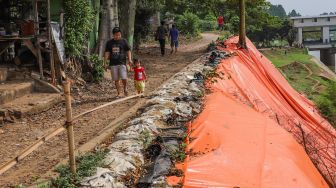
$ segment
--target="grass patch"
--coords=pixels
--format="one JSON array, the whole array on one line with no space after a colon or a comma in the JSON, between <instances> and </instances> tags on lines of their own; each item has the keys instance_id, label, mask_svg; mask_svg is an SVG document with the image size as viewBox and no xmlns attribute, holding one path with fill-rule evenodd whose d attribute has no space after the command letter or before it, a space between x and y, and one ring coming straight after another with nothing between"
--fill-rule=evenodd
<instances>
[{"instance_id":1,"label":"grass patch","mask_svg":"<svg viewBox=\"0 0 336 188\"><path fill-rule=\"evenodd\" d=\"M107 150L101 151L103 150L99 150L98 152L92 153L87 154L76 157L77 172L73 177L70 171L69 165L62 165L56 168L55 171L59 173L59 177L55 178L57 179L52 180L52 187L65 188L73 188L77 186L83 178L91 176L95 173L96 167L102 167L103 165L103 160L107 154Z\"/></svg>"},{"instance_id":2,"label":"grass patch","mask_svg":"<svg viewBox=\"0 0 336 188\"><path fill-rule=\"evenodd\" d=\"M336 128L336 99L335 101L336 95L336 83L331 81L330 81L326 89L326 93L323 94L315 98L316 103L321 112L330 123Z\"/></svg>"},{"instance_id":3,"label":"grass patch","mask_svg":"<svg viewBox=\"0 0 336 188\"><path fill-rule=\"evenodd\" d=\"M179 149L172 153L172 157L175 162L182 162L186 159L187 155L185 151L185 150L187 146L187 144L183 142L179 145Z\"/></svg>"},{"instance_id":4,"label":"grass patch","mask_svg":"<svg viewBox=\"0 0 336 188\"><path fill-rule=\"evenodd\" d=\"M275 49L273 50L267 50L261 51L265 56L270 59L275 66L279 68L280 72L282 73L293 88L300 93L305 94L308 98L314 102L319 109L322 115L336 128L336 82L326 79L324 79L318 75L324 71L312 60L312 58L305 49ZM313 74L308 78L307 76L311 73L303 66L305 65L311 70ZM318 87L313 90L313 87L319 82Z\"/></svg>"},{"instance_id":5,"label":"grass patch","mask_svg":"<svg viewBox=\"0 0 336 188\"><path fill-rule=\"evenodd\" d=\"M266 57L272 61L275 66L280 67L290 64L294 62L300 62L308 64L310 64L312 63L311 58L313 57L309 55L306 49L293 48L291 49L281 49L265 50L261 52L266 56Z\"/></svg>"}]
</instances>

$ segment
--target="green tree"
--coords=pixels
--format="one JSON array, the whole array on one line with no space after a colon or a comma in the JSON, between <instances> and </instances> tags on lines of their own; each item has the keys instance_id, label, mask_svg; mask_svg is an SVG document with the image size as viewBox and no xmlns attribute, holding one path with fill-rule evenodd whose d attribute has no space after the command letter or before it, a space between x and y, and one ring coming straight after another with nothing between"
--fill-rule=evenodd
<instances>
[{"instance_id":1,"label":"green tree","mask_svg":"<svg viewBox=\"0 0 336 188\"><path fill-rule=\"evenodd\" d=\"M277 32L279 35L281 41L286 38L289 34L290 30L293 28L291 20L287 19L283 19L281 25L278 30Z\"/></svg>"},{"instance_id":2,"label":"green tree","mask_svg":"<svg viewBox=\"0 0 336 188\"><path fill-rule=\"evenodd\" d=\"M197 15L190 12L186 12L182 15L178 16L176 23L177 26L183 35L184 34L189 35L196 36L199 34L200 24L200 20L198 16Z\"/></svg>"},{"instance_id":3,"label":"green tree","mask_svg":"<svg viewBox=\"0 0 336 188\"><path fill-rule=\"evenodd\" d=\"M65 19L65 49L68 56L74 58L81 58L82 53L84 48L87 41L87 37L90 31L92 31L93 27L94 12L91 7L89 0L64 0Z\"/></svg>"},{"instance_id":4,"label":"green tree","mask_svg":"<svg viewBox=\"0 0 336 188\"><path fill-rule=\"evenodd\" d=\"M302 15L297 12L296 11L294 8L288 15L290 17L298 17Z\"/></svg>"},{"instance_id":5,"label":"green tree","mask_svg":"<svg viewBox=\"0 0 336 188\"><path fill-rule=\"evenodd\" d=\"M136 11L134 35L134 45L135 49L138 49L142 39L145 39L150 35L151 31L151 24L149 21L152 16L163 8L164 4L164 0L138 0Z\"/></svg>"},{"instance_id":6,"label":"green tree","mask_svg":"<svg viewBox=\"0 0 336 188\"><path fill-rule=\"evenodd\" d=\"M295 40L296 34L296 30L293 28L291 28L288 33L287 38L286 36L289 46L291 46L292 47Z\"/></svg>"},{"instance_id":7,"label":"green tree","mask_svg":"<svg viewBox=\"0 0 336 188\"><path fill-rule=\"evenodd\" d=\"M276 16L280 18L284 18L287 17L287 14L285 10L282 5L271 5L268 11L272 16Z\"/></svg>"}]
</instances>

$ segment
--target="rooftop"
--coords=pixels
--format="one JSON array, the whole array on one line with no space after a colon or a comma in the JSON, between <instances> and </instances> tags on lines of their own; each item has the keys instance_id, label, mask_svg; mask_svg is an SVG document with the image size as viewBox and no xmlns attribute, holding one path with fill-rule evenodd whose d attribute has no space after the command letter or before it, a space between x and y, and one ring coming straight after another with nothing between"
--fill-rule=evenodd
<instances>
[{"instance_id":1,"label":"rooftop","mask_svg":"<svg viewBox=\"0 0 336 188\"><path fill-rule=\"evenodd\" d=\"M300 19L305 19L320 18L325 18L332 17L336 17L336 15L317 15L313 16L307 16L293 17L289 18L293 20Z\"/></svg>"}]
</instances>

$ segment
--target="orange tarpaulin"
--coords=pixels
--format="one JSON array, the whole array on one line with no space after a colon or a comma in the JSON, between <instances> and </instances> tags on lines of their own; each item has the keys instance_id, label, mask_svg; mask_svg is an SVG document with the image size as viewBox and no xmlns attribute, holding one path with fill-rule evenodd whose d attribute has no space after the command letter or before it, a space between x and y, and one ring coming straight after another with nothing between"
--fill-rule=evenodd
<instances>
[{"instance_id":1,"label":"orange tarpaulin","mask_svg":"<svg viewBox=\"0 0 336 188\"><path fill-rule=\"evenodd\" d=\"M186 150L192 152L183 165L185 173L184 182L184 187L294 187L329 187L318 171L319 170L330 183L335 184L336 158L336 148L335 129L324 119L320 116L313 103L298 93L293 89L269 60L265 57L248 40L248 50L236 49L238 38L234 37L226 41L227 48L221 49L235 53L233 57L223 60L216 71L224 73L224 78L208 86L214 92L207 97L204 110L191 126L191 135L192 141Z\"/></svg>"}]
</instances>

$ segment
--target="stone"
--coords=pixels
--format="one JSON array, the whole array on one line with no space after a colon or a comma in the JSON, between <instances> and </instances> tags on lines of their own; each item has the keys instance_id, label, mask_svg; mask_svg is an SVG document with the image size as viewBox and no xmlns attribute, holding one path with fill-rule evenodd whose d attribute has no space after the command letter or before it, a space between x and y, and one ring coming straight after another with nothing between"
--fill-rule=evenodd
<instances>
[{"instance_id":1,"label":"stone","mask_svg":"<svg viewBox=\"0 0 336 188\"><path fill-rule=\"evenodd\" d=\"M4 124L4 117L2 116L0 116L0 125Z\"/></svg>"},{"instance_id":2,"label":"stone","mask_svg":"<svg viewBox=\"0 0 336 188\"><path fill-rule=\"evenodd\" d=\"M9 114L7 109L0 109L0 116L5 117L7 117Z\"/></svg>"},{"instance_id":3,"label":"stone","mask_svg":"<svg viewBox=\"0 0 336 188\"><path fill-rule=\"evenodd\" d=\"M14 114L13 112L14 117L18 118L16 119L21 119L22 117L22 112L18 110L14 110Z\"/></svg>"}]
</instances>

